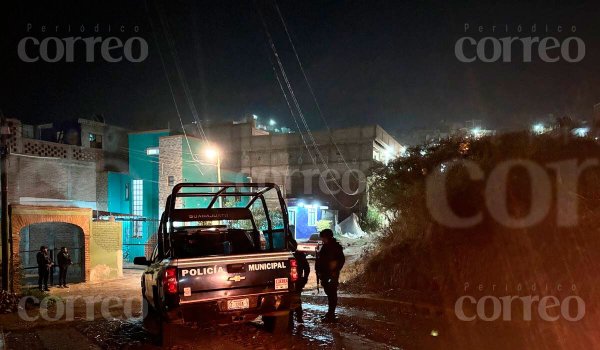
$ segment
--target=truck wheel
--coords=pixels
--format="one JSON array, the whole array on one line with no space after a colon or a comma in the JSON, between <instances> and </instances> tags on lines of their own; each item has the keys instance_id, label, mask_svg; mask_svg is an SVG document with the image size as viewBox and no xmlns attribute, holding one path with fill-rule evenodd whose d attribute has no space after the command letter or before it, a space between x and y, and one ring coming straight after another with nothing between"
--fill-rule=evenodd
<instances>
[{"instance_id":1,"label":"truck wheel","mask_svg":"<svg viewBox=\"0 0 600 350\"><path fill-rule=\"evenodd\" d=\"M275 316L263 316L263 322L266 330L272 333L280 334L287 333L291 330L290 319L291 313L286 313L285 315Z\"/></svg>"},{"instance_id":2,"label":"truck wheel","mask_svg":"<svg viewBox=\"0 0 600 350\"><path fill-rule=\"evenodd\" d=\"M145 298L142 298L142 307L143 327L152 335L154 344L160 344L162 341L162 322L158 313L147 301Z\"/></svg>"}]
</instances>

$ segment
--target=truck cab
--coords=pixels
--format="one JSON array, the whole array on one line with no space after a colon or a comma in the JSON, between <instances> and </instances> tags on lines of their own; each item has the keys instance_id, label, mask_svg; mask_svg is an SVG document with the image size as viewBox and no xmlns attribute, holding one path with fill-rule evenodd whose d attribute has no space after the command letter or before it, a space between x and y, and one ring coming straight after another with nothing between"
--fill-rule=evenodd
<instances>
[{"instance_id":1,"label":"truck cab","mask_svg":"<svg viewBox=\"0 0 600 350\"><path fill-rule=\"evenodd\" d=\"M165 209L155 238L156 245L150 257L136 257L134 263L146 266L141 282L145 322L153 321L162 331L165 325L190 323L201 324L226 324L250 321L262 316L266 328L273 331L288 331L294 290L298 277L296 262L289 248L290 235L286 204L277 185L270 183L183 183L175 185L165 204Z\"/></svg>"}]
</instances>

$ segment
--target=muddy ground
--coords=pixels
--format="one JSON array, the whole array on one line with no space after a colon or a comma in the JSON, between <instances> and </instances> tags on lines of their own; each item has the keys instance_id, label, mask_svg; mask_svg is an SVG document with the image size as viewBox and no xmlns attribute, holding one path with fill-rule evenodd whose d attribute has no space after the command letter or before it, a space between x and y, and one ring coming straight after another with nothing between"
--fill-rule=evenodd
<instances>
[{"instance_id":1,"label":"muddy ground","mask_svg":"<svg viewBox=\"0 0 600 350\"><path fill-rule=\"evenodd\" d=\"M290 335L275 335L265 331L261 319L245 324L204 328L182 327L177 330L176 343L172 348L201 349L404 349L437 348L442 336L432 337L432 330L438 330L442 327L440 318L417 311L408 304L368 295L341 294L337 323L323 324L320 319L326 311L326 298L322 291L318 295L316 290L306 290L303 295L305 313L303 325L295 324ZM73 285L68 289L51 288L51 294L63 302L75 296L73 320L67 320L63 317L56 321L49 321L39 318L35 321L25 321L17 314L0 315L0 321L5 349L157 349L153 337L142 327L140 288L140 270L126 270L122 279L99 283L84 283ZM93 311L87 309L83 298L96 297L100 300L110 296L131 301L132 312L129 318L124 305L112 307L108 318L102 315L100 301L96 302ZM33 318L43 310L38 307L30 307L25 316ZM52 318L57 305L51 306L47 307ZM314 287L316 282L312 280L309 286Z\"/></svg>"}]
</instances>

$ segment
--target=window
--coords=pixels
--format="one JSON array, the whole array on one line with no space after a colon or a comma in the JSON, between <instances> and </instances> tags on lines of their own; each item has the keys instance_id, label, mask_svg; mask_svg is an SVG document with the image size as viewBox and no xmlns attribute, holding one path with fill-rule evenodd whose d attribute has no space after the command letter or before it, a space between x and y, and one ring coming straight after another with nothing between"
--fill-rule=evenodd
<instances>
[{"instance_id":1,"label":"window","mask_svg":"<svg viewBox=\"0 0 600 350\"><path fill-rule=\"evenodd\" d=\"M289 225L296 225L296 210L294 209L290 209L288 212L289 221Z\"/></svg>"},{"instance_id":2,"label":"window","mask_svg":"<svg viewBox=\"0 0 600 350\"><path fill-rule=\"evenodd\" d=\"M219 255L261 253L260 245L255 239L250 232L243 230L227 230L223 232L216 231L206 231L189 229L183 234L174 234L171 236L174 254L178 258L190 258Z\"/></svg>"},{"instance_id":3,"label":"window","mask_svg":"<svg viewBox=\"0 0 600 350\"><path fill-rule=\"evenodd\" d=\"M308 208L308 226L316 226L317 216L317 208L310 207L312 208Z\"/></svg>"},{"instance_id":4,"label":"window","mask_svg":"<svg viewBox=\"0 0 600 350\"><path fill-rule=\"evenodd\" d=\"M146 149L146 155L150 156L159 155L159 147L150 147Z\"/></svg>"},{"instance_id":5,"label":"window","mask_svg":"<svg viewBox=\"0 0 600 350\"><path fill-rule=\"evenodd\" d=\"M133 194L133 202L132 204L133 214L141 216L143 215L143 180L133 180L133 186L132 184ZM143 222L139 221L135 221L134 224L133 237L142 237L143 233Z\"/></svg>"},{"instance_id":6,"label":"window","mask_svg":"<svg viewBox=\"0 0 600 350\"><path fill-rule=\"evenodd\" d=\"M90 148L95 148L102 149L102 135L90 133L89 132L88 137L90 145Z\"/></svg>"}]
</instances>

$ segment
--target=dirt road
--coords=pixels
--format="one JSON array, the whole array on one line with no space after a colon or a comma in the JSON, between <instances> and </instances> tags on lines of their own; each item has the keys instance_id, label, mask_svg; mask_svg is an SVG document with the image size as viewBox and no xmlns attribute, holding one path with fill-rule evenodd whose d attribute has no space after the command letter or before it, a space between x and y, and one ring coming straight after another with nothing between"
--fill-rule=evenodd
<instances>
[{"instance_id":1,"label":"dirt road","mask_svg":"<svg viewBox=\"0 0 600 350\"><path fill-rule=\"evenodd\" d=\"M331 324L323 324L320 319L327 309L325 295L315 295L315 291L307 291L303 296L306 322L302 325L295 324L291 335L274 335L265 331L260 319L247 324L206 328L182 327L178 329L174 348L213 349L391 349L436 348L440 338L431 336L431 330L440 327L434 318L425 318L405 310L396 302L364 296L341 295L338 322ZM70 289L52 289L51 294L65 300L76 295L73 320L68 321L63 318L57 321L37 320L33 322L23 320L16 314L0 316L0 321L7 349L157 349L150 334L144 330L140 313L139 280L140 271L128 270L122 279L101 283L72 285ZM132 300L133 315L123 318L123 306L111 307L111 317L102 317L99 300L92 311L93 319L89 321L84 298L96 297L100 300L109 296ZM27 312L28 317L35 317L40 310L32 309Z\"/></svg>"}]
</instances>

